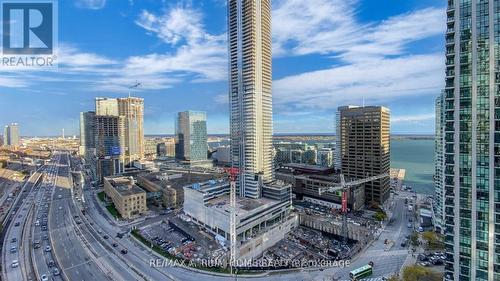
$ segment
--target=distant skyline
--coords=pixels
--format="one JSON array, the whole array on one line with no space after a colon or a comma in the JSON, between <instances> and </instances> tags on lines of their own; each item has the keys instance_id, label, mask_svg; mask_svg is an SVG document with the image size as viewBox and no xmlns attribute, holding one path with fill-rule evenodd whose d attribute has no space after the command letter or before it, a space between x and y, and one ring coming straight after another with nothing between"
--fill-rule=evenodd
<instances>
[{"instance_id":1,"label":"distant skyline","mask_svg":"<svg viewBox=\"0 0 500 281\"><path fill-rule=\"evenodd\" d=\"M188 110L207 111L208 134L229 132L228 94L227 83L226 8L224 0L133 1L79 0L75 1L59 1L59 71L15 71L0 67L0 126L18 121L22 136L56 136L64 127L67 136L78 135L79 112L94 110L94 97L124 97L128 95L127 87L138 81L144 86L131 94L145 99L144 129L146 135L173 134L176 112ZM310 133L333 134L335 130L334 116L337 106L351 104L382 105L391 108L392 134L432 134L434 130L434 100L444 86L444 42L446 0L410 0L397 3L363 0L274 0L273 5L273 79L274 133Z\"/></svg>"}]
</instances>

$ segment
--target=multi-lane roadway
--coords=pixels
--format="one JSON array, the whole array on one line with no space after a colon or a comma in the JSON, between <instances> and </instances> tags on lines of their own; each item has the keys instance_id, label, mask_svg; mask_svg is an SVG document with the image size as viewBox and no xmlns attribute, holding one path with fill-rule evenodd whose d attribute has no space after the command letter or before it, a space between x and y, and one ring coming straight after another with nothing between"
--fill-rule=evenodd
<instances>
[{"instance_id":1,"label":"multi-lane roadway","mask_svg":"<svg viewBox=\"0 0 500 281\"><path fill-rule=\"evenodd\" d=\"M23 188L27 190L20 195L17 209L7 230L2 254L3 260L3 276L5 280L157 280L231 280L235 277L219 276L182 267L150 267L150 261L159 257L128 235L118 239L117 234L128 231L128 227L118 225L103 214L103 210L96 200L88 180L82 185L72 180L71 170L79 170L79 165L71 165L74 159L67 153L59 152L54 154L53 161L40 169L37 174L33 175ZM408 249L399 245L410 231L407 227L409 217L402 197L396 197L394 201L392 222L385 227L378 238L354 260L349 268L330 268L322 270L308 270L277 273L237 279L254 280L329 280L335 278L347 281L349 271L374 260L375 264L373 276L375 280L394 272L398 272L408 255ZM42 175L44 179L37 188L35 178ZM386 240L395 242L392 247L387 247ZM11 245L17 247L16 251L10 252Z\"/></svg>"}]
</instances>

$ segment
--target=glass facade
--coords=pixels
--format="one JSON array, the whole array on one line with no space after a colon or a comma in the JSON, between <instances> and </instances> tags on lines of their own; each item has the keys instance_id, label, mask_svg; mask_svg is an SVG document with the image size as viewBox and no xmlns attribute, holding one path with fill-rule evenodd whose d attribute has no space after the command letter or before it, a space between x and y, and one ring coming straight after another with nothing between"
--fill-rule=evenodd
<instances>
[{"instance_id":1,"label":"glass facade","mask_svg":"<svg viewBox=\"0 0 500 281\"><path fill-rule=\"evenodd\" d=\"M445 241L447 259L445 267L445 280L500 280L500 131L500 78L499 64L500 54L499 44L500 40L500 0L449 0L447 12L446 55L446 85L442 108L444 112L444 171L445 196L444 201Z\"/></svg>"},{"instance_id":2,"label":"glass facade","mask_svg":"<svg viewBox=\"0 0 500 281\"><path fill-rule=\"evenodd\" d=\"M443 155L444 147L444 112L443 108L444 104L444 91L436 99L435 105L436 109L435 114L436 114L435 133L435 156L434 161L435 165L434 186L434 198L433 207L435 215L435 222L437 231L444 231L444 203L445 199L444 184L444 159Z\"/></svg>"},{"instance_id":3,"label":"glass facade","mask_svg":"<svg viewBox=\"0 0 500 281\"><path fill-rule=\"evenodd\" d=\"M206 113L198 111L187 111L183 112L179 112L176 122L176 157L181 160L192 161L206 161L208 148L207 141L207 136Z\"/></svg>"}]
</instances>

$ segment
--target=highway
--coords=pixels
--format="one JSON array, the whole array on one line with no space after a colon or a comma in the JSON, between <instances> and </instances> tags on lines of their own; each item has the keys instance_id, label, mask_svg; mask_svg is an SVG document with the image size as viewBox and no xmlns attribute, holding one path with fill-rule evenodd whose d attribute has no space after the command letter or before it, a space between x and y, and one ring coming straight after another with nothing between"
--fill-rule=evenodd
<instances>
[{"instance_id":1,"label":"highway","mask_svg":"<svg viewBox=\"0 0 500 281\"><path fill-rule=\"evenodd\" d=\"M22 187L22 191L13 206L10 214L5 223L6 230L3 238L2 257L2 275L4 280L13 280L11 281L35 279L31 268L31 264L27 263L24 254L25 247L30 247L30 242L24 240L26 225L30 223L29 219L31 216L35 195L38 191L36 186L41 176L41 172L35 172Z\"/></svg>"},{"instance_id":2,"label":"highway","mask_svg":"<svg viewBox=\"0 0 500 281\"><path fill-rule=\"evenodd\" d=\"M150 267L150 260L160 258L128 235L120 239L115 236L119 232L128 232L128 226L121 226L104 214L105 210L98 203L88 180L82 185L78 182L73 183L73 179L70 173L70 163L69 155L65 153L56 153L52 164L43 167L41 171L45 176L39 188L33 188L26 200L15 215L17 219L23 223L23 227L9 227L3 253L5 280L40 280L44 275L51 280L197 280L234 280L234 277L219 276L182 267ZM403 197L395 197L393 205L393 219L379 234L379 238L353 260L349 268L330 268L322 270L301 270L263 274L251 278L238 276L239 280L323 280L331 280L332 277L347 281L349 271L366 264L370 261L375 261L373 280L380 280L382 276L399 271L408 256L408 250L400 246L401 242L410 231L406 225L408 221L408 215ZM17 237L17 241L29 241L30 230L34 241L40 242L40 247L35 247L30 242L20 245L25 254L8 252L11 238ZM11 268L9 263L15 259L20 261L19 267ZM389 248L383 243L386 239L394 241L394 246ZM28 184L32 179L23 187L30 191L33 184ZM128 253L122 254L121 249L127 249ZM56 268L60 271L60 275L54 273ZM29 270L34 266L37 270ZM78 170L78 165L72 165Z\"/></svg>"},{"instance_id":3,"label":"highway","mask_svg":"<svg viewBox=\"0 0 500 281\"><path fill-rule=\"evenodd\" d=\"M68 154L64 154L61 161L58 174L56 188L53 195L53 209L51 207L49 223L51 231L51 240L53 244L55 253L64 273L68 280L145 280L128 267L123 260L119 259L113 251L112 247L104 242L105 239L95 232L77 207L73 189L73 182L70 173Z\"/></svg>"},{"instance_id":4,"label":"highway","mask_svg":"<svg viewBox=\"0 0 500 281\"><path fill-rule=\"evenodd\" d=\"M37 279L39 280L45 277L55 281L62 280L57 260L53 254L51 240L49 233L50 229L48 223L48 213L52 205L50 200L56 180L60 159L60 154L55 154L51 162L47 164L48 168L45 171L44 177L37 195L37 202L35 210L36 216L33 220L31 227L33 241L31 249L31 254L34 265L36 269ZM50 250L46 248L50 246Z\"/></svg>"}]
</instances>

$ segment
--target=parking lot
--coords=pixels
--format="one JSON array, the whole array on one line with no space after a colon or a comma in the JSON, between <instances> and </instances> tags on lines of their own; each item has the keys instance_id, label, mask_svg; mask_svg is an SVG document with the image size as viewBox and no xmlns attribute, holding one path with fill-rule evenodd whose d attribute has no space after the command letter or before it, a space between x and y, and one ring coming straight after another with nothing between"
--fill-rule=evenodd
<instances>
[{"instance_id":1,"label":"parking lot","mask_svg":"<svg viewBox=\"0 0 500 281\"><path fill-rule=\"evenodd\" d=\"M193 227L187 222L183 222L178 219L171 218L171 220L166 220L159 222L140 228L141 235L170 254L177 257L198 262L204 259L213 259L225 257L225 250L210 238L204 235L200 234L198 227L193 222ZM185 223L185 225L180 225L181 223Z\"/></svg>"},{"instance_id":2,"label":"parking lot","mask_svg":"<svg viewBox=\"0 0 500 281\"><path fill-rule=\"evenodd\" d=\"M417 257L417 264L423 266L443 266L446 258L444 252L428 252L420 254Z\"/></svg>"}]
</instances>

